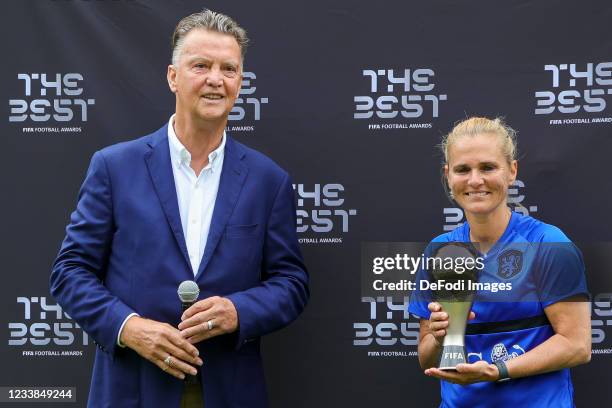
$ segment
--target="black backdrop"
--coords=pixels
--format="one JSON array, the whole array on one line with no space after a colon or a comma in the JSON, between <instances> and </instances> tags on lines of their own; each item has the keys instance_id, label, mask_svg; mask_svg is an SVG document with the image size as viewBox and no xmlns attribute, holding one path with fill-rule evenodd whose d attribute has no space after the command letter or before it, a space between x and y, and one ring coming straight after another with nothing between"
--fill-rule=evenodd
<instances>
[{"instance_id":1,"label":"black backdrop","mask_svg":"<svg viewBox=\"0 0 612 408\"><path fill-rule=\"evenodd\" d=\"M249 75L227 133L269 155L290 172L296 184L300 237L311 276L312 299L304 315L294 325L265 339L264 349L271 402L274 407L381 406L434 406L439 400L438 382L421 375L415 356L417 320L406 316L401 302L361 298L359 254L363 241L426 241L457 224L461 215L444 195L439 174L441 157L434 147L457 120L473 115L502 116L519 131L519 181L510 198L536 217L562 228L574 241L591 243L611 241L612 179L609 172L612 122L612 8L608 1L392 1L366 2L313 0L286 2L143 0L15 0L1 2L4 58L0 68L6 117L1 123L2 261L4 281L0 288L3 369L0 386L77 386L77 406L85 406L94 347L84 333L56 307L48 291L48 275L91 155L103 146L149 133L162 125L173 112L174 100L164 76L170 56L170 35L178 19L205 6L229 14L248 30L252 42L244 66ZM612 391L603 381L612 364L611 297L593 286L593 361L573 370L577 406L607 405L612 401Z\"/></svg>"}]
</instances>

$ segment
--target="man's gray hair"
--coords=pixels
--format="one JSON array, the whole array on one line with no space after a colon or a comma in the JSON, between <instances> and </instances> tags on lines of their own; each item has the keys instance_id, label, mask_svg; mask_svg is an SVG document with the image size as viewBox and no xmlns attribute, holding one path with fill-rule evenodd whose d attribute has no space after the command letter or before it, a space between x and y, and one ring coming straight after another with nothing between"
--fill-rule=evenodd
<instances>
[{"instance_id":1,"label":"man's gray hair","mask_svg":"<svg viewBox=\"0 0 612 408\"><path fill-rule=\"evenodd\" d=\"M249 40L244 29L238 25L236 21L226 15L206 9L202 11L195 13L181 19L176 27L172 36L172 64L176 66L182 50L184 39L189 32L194 29L203 29L233 36L236 40L240 48L242 61L244 59Z\"/></svg>"}]
</instances>

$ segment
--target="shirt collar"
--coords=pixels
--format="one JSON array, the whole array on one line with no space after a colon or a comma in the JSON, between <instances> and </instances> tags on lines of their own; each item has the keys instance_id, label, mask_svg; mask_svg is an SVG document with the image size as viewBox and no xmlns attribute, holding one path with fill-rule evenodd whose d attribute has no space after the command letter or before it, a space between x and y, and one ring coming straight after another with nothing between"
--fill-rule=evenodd
<instances>
[{"instance_id":1,"label":"shirt collar","mask_svg":"<svg viewBox=\"0 0 612 408\"><path fill-rule=\"evenodd\" d=\"M191 154L180 141L177 136L174 129L174 119L175 115L173 114L170 119L168 125L168 135L171 160L176 169L179 169L182 164L189 166L191 159ZM224 130L222 140L218 148L211 152L208 157L208 165L203 169L211 169L212 173L218 169L224 154L224 149L226 142L226 134Z\"/></svg>"}]
</instances>

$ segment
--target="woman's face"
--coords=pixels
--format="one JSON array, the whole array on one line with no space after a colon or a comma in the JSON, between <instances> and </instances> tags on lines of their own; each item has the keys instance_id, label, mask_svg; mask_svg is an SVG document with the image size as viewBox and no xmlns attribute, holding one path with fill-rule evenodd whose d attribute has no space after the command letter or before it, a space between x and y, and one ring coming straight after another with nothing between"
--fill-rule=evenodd
<instances>
[{"instance_id":1,"label":"woman's face","mask_svg":"<svg viewBox=\"0 0 612 408\"><path fill-rule=\"evenodd\" d=\"M501 143L498 136L494 134L484 133L473 136L463 136L458 138L449 146L448 155L448 163L445 167L445 173L451 191L455 200L463 209L467 215L486 215L504 211L508 188L515 180L517 172L517 162L508 163L502 152Z\"/></svg>"}]
</instances>

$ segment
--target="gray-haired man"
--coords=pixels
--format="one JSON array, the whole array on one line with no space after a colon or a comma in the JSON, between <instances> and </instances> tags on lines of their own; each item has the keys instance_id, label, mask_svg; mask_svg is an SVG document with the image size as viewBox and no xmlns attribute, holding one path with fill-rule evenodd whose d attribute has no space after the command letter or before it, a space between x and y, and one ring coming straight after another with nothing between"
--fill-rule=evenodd
<instances>
[{"instance_id":1,"label":"gray-haired man","mask_svg":"<svg viewBox=\"0 0 612 408\"><path fill-rule=\"evenodd\" d=\"M89 407L250 407L268 406L259 347L259 337L288 324L300 314L308 300L308 279L297 242L293 190L289 175L268 158L225 135L227 119L241 88L243 54L248 40L243 29L227 16L206 10L181 19L173 36L173 56L167 73L168 85L176 97L176 112L162 129L142 138L103 149L94 155L51 277L51 291L61 305L98 343L89 401ZM195 280L200 288L200 300L183 313L176 294L177 287L184 280ZM182 381L185 376L197 374L198 383L192 386Z\"/></svg>"}]
</instances>

